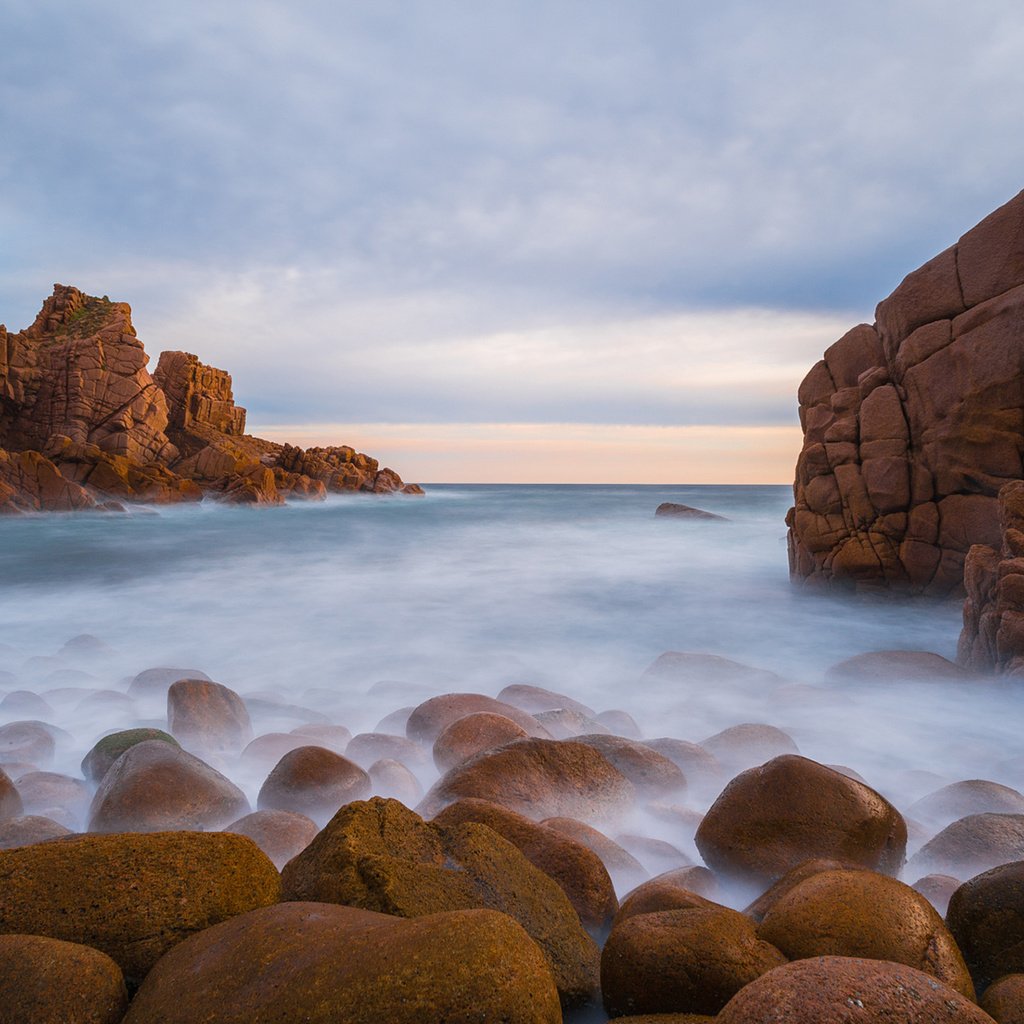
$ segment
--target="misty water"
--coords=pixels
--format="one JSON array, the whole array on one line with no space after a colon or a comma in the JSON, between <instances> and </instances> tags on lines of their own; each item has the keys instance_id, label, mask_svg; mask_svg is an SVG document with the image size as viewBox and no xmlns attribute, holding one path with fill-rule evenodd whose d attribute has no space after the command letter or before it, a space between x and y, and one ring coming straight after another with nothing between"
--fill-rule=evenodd
<instances>
[{"instance_id":1,"label":"misty water","mask_svg":"<svg viewBox=\"0 0 1024 1024\"><path fill-rule=\"evenodd\" d=\"M788 577L784 517L791 495L786 487L432 486L424 499L355 497L255 510L214 504L132 511L129 515L37 516L0 520L0 693L29 689L49 702L48 721L68 731L52 769L78 776L81 757L101 734L138 723L164 725L165 708L117 698L141 669L164 665L197 668L252 700L255 733L291 729L305 720L341 723L355 733L375 730L383 716L440 692L473 691L493 695L510 682L533 683L568 694L599 712L617 707L632 714L645 737L671 736L697 742L737 722L765 722L785 729L806 756L852 769L903 808L923 793L958 779L986 778L1020 787L1019 692L1000 682L839 684L826 679L829 666L860 651L919 648L953 658L960 624L960 604L833 597L793 587ZM644 672L665 651L707 652L768 671L760 675L660 678ZM639 811L629 828L668 840L695 857L691 830ZM727 516L727 522L654 518L662 501L683 502ZM220 764L254 801L264 773ZM67 640L84 632L100 638L110 651L60 651ZM693 790L686 799L702 812L715 794ZM0 708L0 722L39 717ZM425 789L437 774L421 765L417 769Z\"/></svg>"}]
</instances>

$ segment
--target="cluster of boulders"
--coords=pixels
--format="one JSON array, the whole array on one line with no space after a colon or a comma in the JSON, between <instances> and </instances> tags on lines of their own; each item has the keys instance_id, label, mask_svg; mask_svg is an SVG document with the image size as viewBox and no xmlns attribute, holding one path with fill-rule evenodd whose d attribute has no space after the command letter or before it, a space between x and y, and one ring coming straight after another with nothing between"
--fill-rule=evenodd
<instances>
[{"instance_id":1,"label":"cluster of boulders","mask_svg":"<svg viewBox=\"0 0 1024 1024\"><path fill-rule=\"evenodd\" d=\"M996 497L1001 487L1024 476L1024 195L1020 194L964 234L958 242L913 272L877 307L875 324L856 326L827 350L799 387L799 402L804 441L796 469L794 508L790 511L790 565L795 578L819 585L902 588L937 595L960 591L966 555L973 544L1000 546Z\"/></svg>"},{"instance_id":2,"label":"cluster of boulders","mask_svg":"<svg viewBox=\"0 0 1024 1024\"><path fill-rule=\"evenodd\" d=\"M323 498L328 492L421 493L416 485L405 485L395 472L347 446L303 450L245 435L245 410L234 403L230 376L186 352L164 352L152 377L146 369L148 357L136 335L129 305L86 295L74 287L56 285L33 324L21 333L10 333L0 324L0 513L122 508L122 502L168 503L199 500L205 495L236 503L279 504L287 498Z\"/></svg>"},{"instance_id":3,"label":"cluster of boulders","mask_svg":"<svg viewBox=\"0 0 1024 1024\"><path fill-rule=\"evenodd\" d=\"M774 1019L801 1022L1018 1022L1024 981L1024 794L990 780L961 780L898 808L850 770L802 757L791 735L768 723L740 723L702 740L644 736L622 708L602 712L539 685L509 684L496 695L448 692L390 712L373 731L355 733L319 710L239 693L194 669L154 667L104 688L21 686L17 671L3 674L0 724L0 1020L101 1022L470 1021L650 1020L755 1024ZM721 658L670 652L649 668L647 678L729 679L744 668ZM63 727L98 715L122 725L84 743ZM61 658L92 657L94 673L104 660L101 642L80 636L64 647ZM840 678L871 667L854 658L834 670ZM402 684L380 683L375 693L403 693ZM57 771L75 757L81 771Z\"/></svg>"}]
</instances>

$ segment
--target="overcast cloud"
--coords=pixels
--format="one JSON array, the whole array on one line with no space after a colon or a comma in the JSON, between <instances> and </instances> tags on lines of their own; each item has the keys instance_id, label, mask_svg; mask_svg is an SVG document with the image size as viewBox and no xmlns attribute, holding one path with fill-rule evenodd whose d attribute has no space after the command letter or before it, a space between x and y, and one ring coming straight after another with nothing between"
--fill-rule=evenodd
<instances>
[{"instance_id":1,"label":"overcast cloud","mask_svg":"<svg viewBox=\"0 0 1024 1024\"><path fill-rule=\"evenodd\" d=\"M253 424L314 422L708 424L782 425L795 423L795 383L824 348L918 265L1020 189L1024 164L1024 18L1015 2L862 2L694 3L665 0L546 2L149 2L6 0L0 12L0 318L14 329L27 325L55 279L132 303L148 351L181 346L230 371Z\"/></svg>"}]
</instances>

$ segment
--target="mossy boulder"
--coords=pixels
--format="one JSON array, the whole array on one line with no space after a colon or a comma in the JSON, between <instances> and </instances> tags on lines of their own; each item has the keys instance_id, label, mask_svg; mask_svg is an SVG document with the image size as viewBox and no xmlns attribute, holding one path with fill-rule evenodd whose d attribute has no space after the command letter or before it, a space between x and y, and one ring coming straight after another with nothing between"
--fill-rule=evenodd
<instances>
[{"instance_id":1,"label":"mossy boulder","mask_svg":"<svg viewBox=\"0 0 1024 1024\"><path fill-rule=\"evenodd\" d=\"M180 746L177 740L165 731L154 728L135 728L112 733L99 739L87 754L81 763L81 769L85 778L96 783L100 782L114 762L129 748L139 743L151 740L158 740L168 743L177 748Z\"/></svg>"}]
</instances>

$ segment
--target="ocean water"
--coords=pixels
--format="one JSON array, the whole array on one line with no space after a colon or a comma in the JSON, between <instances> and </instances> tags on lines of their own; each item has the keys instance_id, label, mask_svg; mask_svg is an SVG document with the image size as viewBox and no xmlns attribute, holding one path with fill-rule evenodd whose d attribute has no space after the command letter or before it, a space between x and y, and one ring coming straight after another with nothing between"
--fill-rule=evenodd
<instances>
[{"instance_id":1,"label":"ocean water","mask_svg":"<svg viewBox=\"0 0 1024 1024\"><path fill-rule=\"evenodd\" d=\"M788 731L803 754L849 767L903 806L926 789L963 778L990 778L1020 787L1018 689L1002 682L836 685L825 678L829 666L856 653L881 649L923 649L953 658L960 625L959 605L825 596L792 586L788 576L784 516L792 495L785 486L488 486L434 485L423 499L352 497L274 509L232 508L211 503L114 515L44 516L0 519L0 692L28 688L50 702L53 722L71 734L55 768L77 774L79 759L101 733L141 722L160 724L163 707L82 701L84 689L124 690L134 673L159 664L198 668L244 695L303 709L358 732L373 730L384 715L437 693L471 690L494 695L509 682L533 683L564 692L599 711L616 708L630 712L644 734L699 741L732 724L763 721ZM646 668L665 651L707 652L776 674L737 679L645 677ZM662 500L691 504L729 517L727 523L656 518L653 511ZM60 652L67 639L87 632L110 646L106 653ZM298 724L265 708L255 722L258 733ZM237 778L253 799L261 778ZM0 710L0 721L34 716ZM701 811L713 793L693 798Z\"/></svg>"}]
</instances>

